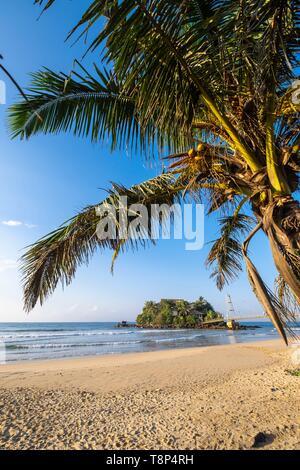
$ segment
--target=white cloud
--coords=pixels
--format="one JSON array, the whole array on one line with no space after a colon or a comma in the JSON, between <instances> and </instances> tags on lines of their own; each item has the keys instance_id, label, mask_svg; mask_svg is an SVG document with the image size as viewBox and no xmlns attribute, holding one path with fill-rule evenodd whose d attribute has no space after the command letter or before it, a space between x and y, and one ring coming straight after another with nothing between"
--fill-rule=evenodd
<instances>
[{"instance_id":1,"label":"white cloud","mask_svg":"<svg viewBox=\"0 0 300 470\"><path fill-rule=\"evenodd\" d=\"M89 312L97 312L99 309L98 305L93 305L89 308Z\"/></svg>"},{"instance_id":2,"label":"white cloud","mask_svg":"<svg viewBox=\"0 0 300 470\"><path fill-rule=\"evenodd\" d=\"M2 221L2 224L7 226L14 227L19 226L23 224L21 221L15 220L9 220L7 221Z\"/></svg>"},{"instance_id":3,"label":"white cloud","mask_svg":"<svg viewBox=\"0 0 300 470\"><path fill-rule=\"evenodd\" d=\"M74 304L72 305L68 308L68 312L73 312L77 310L79 306L78 304Z\"/></svg>"},{"instance_id":4,"label":"white cloud","mask_svg":"<svg viewBox=\"0 0 300 470\"><path fill-rule=\"evenodd\" d=\"M17 220L9 220L5 221L5 220L1 222L1 224L7 226L11 227L24 226L27 228L33 228L38 227L35 224L25 223L21 221Z\"/></svg>"},{"instance_id":5,"label":"white cloud","mask_svg":"<svg viewBox=\"0 0 300 470\"><path fill-rule=\"evenodd\" d=\"M17 261L10 259L0 259L0 272L3 272L12 269L16 269L17 267Z\"/></svg>"},{"instance_id":6,"label":"white cloud","mask_svg":"<svg viewBox=\"0 0 300 470\"><path fill-rule=\"evenodd\" d=\"M25 223L24 225L28 228L34 228L38 226L34 224L33 224Z\"/></svg>"}]
</instances>

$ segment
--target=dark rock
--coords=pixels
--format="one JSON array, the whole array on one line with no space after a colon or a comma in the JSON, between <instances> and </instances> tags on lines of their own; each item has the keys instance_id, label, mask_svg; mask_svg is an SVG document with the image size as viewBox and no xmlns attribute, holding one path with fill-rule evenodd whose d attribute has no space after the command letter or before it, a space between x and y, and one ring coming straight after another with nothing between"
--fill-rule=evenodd
<instances>
[{"instance_id":1,"label":"dark rock","mask_svg":"<svg viewBox=\"0 0 300 470\"><path fill-rule=\"evenodd\" d=\"M252 448L259 448L265 446L266 444L270 444L274 440L274 436L272 434L268 434L263 432L260 432L256 434L254 438L254 442L252 446Z\"/></svg>"}]
</instances>

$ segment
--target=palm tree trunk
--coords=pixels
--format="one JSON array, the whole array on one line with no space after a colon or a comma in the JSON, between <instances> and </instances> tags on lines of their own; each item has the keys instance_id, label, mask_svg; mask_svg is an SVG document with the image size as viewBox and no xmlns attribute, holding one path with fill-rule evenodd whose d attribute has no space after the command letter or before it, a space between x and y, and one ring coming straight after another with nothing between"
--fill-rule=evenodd
<instances>
[{"instance_id":1,"label":"palm tree trunk","mask_svg":"<svg viewBox=\"0 0 300 470\"><path fill-rule=\"evenodd\" d=\"M275 265L277 269L294 294L300 305L300 207L299 202L294 199L290 196L275 201L269 205L266 209L262 219L263 223L263 228L269 240Z\"/></svg>"},{"instance_id":2,"label":"palm tree trunk","mask_svg":"<svg viewBox=\"0 0 300 470\"><path fill-rule=\"evenodd\" d=\"M290 321L295 321L294 313L290 311L288 307L283 305L281 301L268 289L257 270L248 256L248 246L251 239L259 229L263 229L269 240L275 265L277 269L284 281L290 288L300 305L300 206L298 201L295 200L290 196L275 199L264 208L254 207L253 209L258 220L258 224L244 242L242 249L247 269L249 280L252 286L253 290L262 306L287 345L288 343L286 331L292 335L294 335L289 325Z\"/></svg>"}]
</instances>

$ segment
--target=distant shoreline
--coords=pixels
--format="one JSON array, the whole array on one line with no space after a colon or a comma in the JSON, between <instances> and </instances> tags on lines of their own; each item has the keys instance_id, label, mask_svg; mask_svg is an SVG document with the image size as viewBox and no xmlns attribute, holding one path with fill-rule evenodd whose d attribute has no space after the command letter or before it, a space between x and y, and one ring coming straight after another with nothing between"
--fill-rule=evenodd
<instances>
[{"instance_id":1,"label":"distant shoreline","mask_svg":"<svg viewBox=\"0 0 300 470\"><path fill-rule=\"evenodd\" d=\"M181 329L188 330L231 330L225 325L201 325L201 324L193 326L188 326L182 327L170 325L172 326L166 326L143 325L139 325L135 323L122 324L122 322L118 322L116 326L118 328L134 328L148 330L183 330ZM237 330L248 330L260 328L262 327L258 325L244 325L239 323ZM225 321L221 321L218 323L226 323Z\"/></svg>"}]
</instances>

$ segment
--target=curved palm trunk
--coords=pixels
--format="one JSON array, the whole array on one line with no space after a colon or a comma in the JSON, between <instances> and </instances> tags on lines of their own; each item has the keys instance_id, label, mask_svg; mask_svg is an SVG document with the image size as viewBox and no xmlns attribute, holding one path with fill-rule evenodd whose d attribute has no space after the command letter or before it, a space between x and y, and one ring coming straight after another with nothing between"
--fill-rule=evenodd
<instances>
[{"instance_id":1,"label":"curved palm trunk","mask_svg":"<svg viewBox=\"0 0 300 470\"><path fill-rule=\"evenodd\" d=\"M266 286L255 267L247 255L247 250L249 242L253 235L262 227L269 240L275 266L285 282L291 289L300 305L300 207L299 202L295 200L290 196L277 198L264 208L253 208L259 222L256 227L247 238L243 245L243 253L250 282L257 297L279 333L287 345L288 342L285 330L291 331L288 325L289 322L295 320L293 313L283 306Z\"/></svg>"},{"instance_id":2,"label":"curved palm trunk","mask_svg":"<svg viewBox=\"0 0 300 470\"><path fill-rule=\"evenodd\" d=\"M271 204L267 208L263 217L263 228L268 237L275 265L278 271L284 280L289 285L300 305L300 207L299 202L289 196Z\"/></svg>"},{"instance_id":3,"label":"curved palm trunk","mask_svg":"<svg viewBox=\"0 0 300 470\"><path fill-rule=\"evenodd\" d=\"M264 283L261 277L256 268L248 256L248 246L251 239L262 226L262 222L259 222L252 232L248 236L243 244L242 249L243 254L246 265L249 280L255 294L262 305L265 311L271 320L273 324L287 345L288 343L287 336L285 330L285 324L281 317L280 312L280 306L277 300L272 294Z\"/></svg>"}]
</instances>

